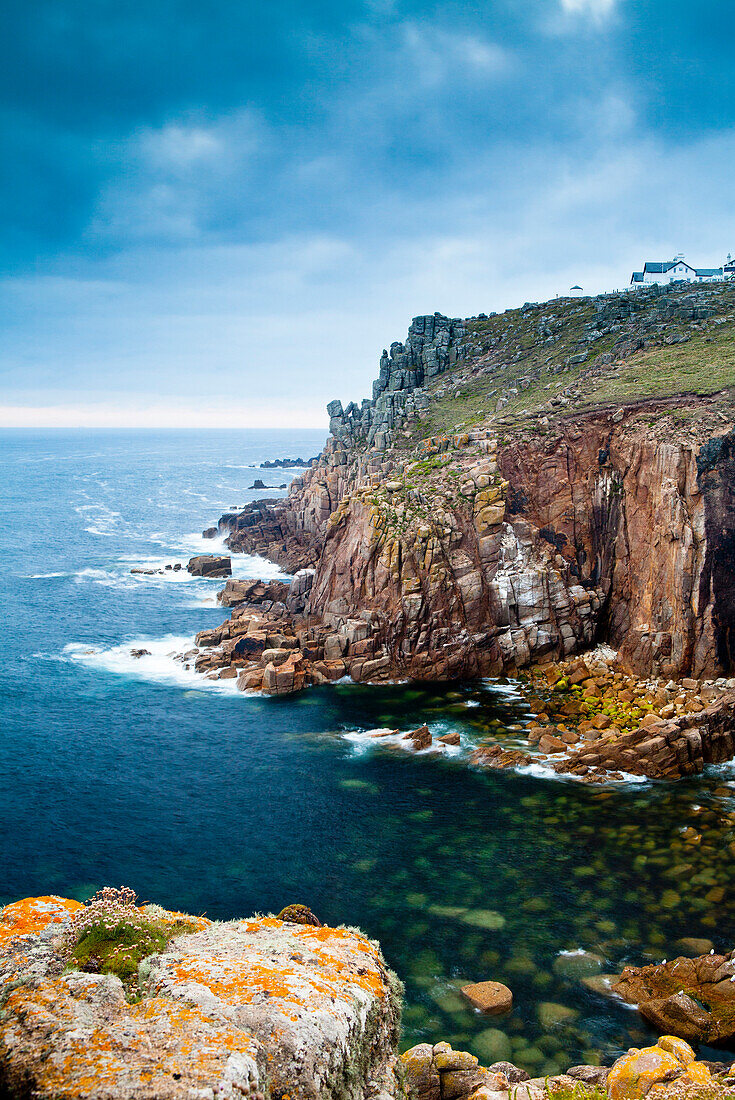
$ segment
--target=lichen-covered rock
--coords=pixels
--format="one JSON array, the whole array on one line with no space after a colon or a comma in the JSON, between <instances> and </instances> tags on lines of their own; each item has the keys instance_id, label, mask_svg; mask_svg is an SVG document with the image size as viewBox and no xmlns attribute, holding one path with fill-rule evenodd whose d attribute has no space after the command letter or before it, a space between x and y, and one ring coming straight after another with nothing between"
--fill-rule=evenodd
<instances>
[{"instance_id":1,"label":"lichen-covered rock","mask_svg":"<svg viewBox=\"0 0 735 1100\"><path fill-rule=\"evenodd\" d=\"M662 1036L656 1046L639 1049L633 1048L615 1062L607 1077L606 1085L610 1100L642 1100L654 1086L686 1076L691 1081L706 1085L710 1080L709 1069L701 1063L697 1063L694 1051L686 1042L674 1036Z\"/></svg>"},{"instance_id":2,"label":"lichen-covered rock","mask_svg":"<svg viewBox=\"0 0 735 1100\"><path fill-rule=\"evenodd\" d=\"M184 1097L204 1100L267 1095L273 1100L361 1100L402 1095L394 1051L399 1027L400 985L383 962L378 946L355 931L288 924L271 917L217 924L196 918L200 931L175 938L166 950L143 961L139 974L139 1000L130 1003L117 976L64 970L67 957L63 933L80 904L62 898L36 898L0 910L0 1094L15 1098L109 1100L177 1100Z\"/></svg>"},{"instance_id":3,"label":"lichen-covered rock","mask_svg":"<svg viewBox=\"0 0 735 1100\"><path fill-rule=\"evenodd\" d=\"M322 923L307 905L299 904L292 904L287 906L277 915L277 919L290 923L302 925L309 925L317 927L322 927Z\"/></svg>"}]
</instances>

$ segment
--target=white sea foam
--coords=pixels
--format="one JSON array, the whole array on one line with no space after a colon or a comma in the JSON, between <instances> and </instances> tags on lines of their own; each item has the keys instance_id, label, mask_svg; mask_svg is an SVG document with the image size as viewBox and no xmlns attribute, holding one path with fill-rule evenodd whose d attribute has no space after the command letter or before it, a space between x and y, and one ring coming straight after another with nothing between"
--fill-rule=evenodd
<instances>
[{"instance_id":1,"label":"white sea foam","mask_svg":"<svg viewBox=\"0 0 735 1100\"><path fill-rule=\"evenodd\" d=\"M28 575L23 575L24 579L50 579L66 577L70 576L71 574L64 572L51 572L47 573L40 573Z\"/></svg>"},{"instance_id":2,"label":"white sea foam","mask_svg":"<svg viewBox=\"0 0 735 1100\"><path fill-rule=\"evenodd\" d=\"M494 694L521 702L524 702L524 698L518 687L512 682L502 684L490 678L485 678L483 681L484 686L491 688Z\"/></svg>"},{"instance_id":3,"label":"white sea foam","mask_svg":"<svg viewBox=\"0 0 735 1100\"><path fill-rule=\"evenodd\" d=\"M105 537L120 536L119 523L122 518L121 513L110 508L103 504L97 503L77 506L75 510L86 524L85 531L96 536Z\"/></svg>"},{"instance_id":4,"label":"white sea foam","mask_svg":"<svg viewBox=\"0 0 735 1100\"><path fill-rule=\"evenodd\" d=\"M64 647L62 657L94 669L128 678L194 690L241 696L234 679L224 680L210 680L195 671L191 661L188 669L177 657L195 647L193 638L189 636L168 635L161 638L153 639L142 636L111 647L98 647L80 643L71 643ZM148 650L146 655L134 658L131 651L137 649Z\"/></svg>"},{"instance_id":5,"label":"white sea foam","mask_svg":"<svg viewBox=\"0 0 735 1100\"><path fill-rule=\"evenodd\" d=\"M136 577L127 572L123 574L112 570L96 567L86 567L72 574L75 584L92 583L111 588L130 589L136 587Z\"/></svg>"},{"instance_id":6,"label":"white sea foam","mask_svg":"<svg viewBox=\"0 0 735 1100\"><path fill-rule=\"evenodd\" d=\"M523 775L530 775L536 778L575 782L582 782L584 777L568 773L557 773L551 766L541 763L533 762L529 764L517 765L509 769ZM620 786L631 784L645 784L651 782L647 777L635 775L619 771L621 779L613 779L607 776L604 777L604 784Z\"/></svg>"},{"instance_id":7,"label":"white sea foam","mask_svg":"<svg viewBox=\"0 0 735 1100\"><path fill-rule=\"evenodd\" d=\"M462 752L462 746L451 746L437 741L435 737L440 736L449 731L444 729L431 730L434 739L431 745L426 748L417 751L413 746L412 740L404 740L405 731L400 731L396 734L388 727L383 727L361 731L351 731L344 734L344 739L350 743L357 754L362 754L377 747L388 746L409 752L413 755L427 755L439 751L448 756L459 756ZM383 734L379 738L374 734Z\"/></svg>"}]
</instances>

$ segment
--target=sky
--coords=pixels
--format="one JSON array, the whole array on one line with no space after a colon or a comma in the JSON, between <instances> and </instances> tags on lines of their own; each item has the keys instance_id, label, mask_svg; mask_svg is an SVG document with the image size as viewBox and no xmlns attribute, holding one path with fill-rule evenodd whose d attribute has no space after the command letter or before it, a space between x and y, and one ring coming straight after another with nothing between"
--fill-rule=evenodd
<instances>
[{"instance_id":1,"label":"sky","mask_svg":"<svg viewBox=\"0 0 735 1100\"><path fill-rule=\"evenodd\" d=\"M382 348L404 338L412 316L433 311L465 317L553 297L578 283L591 293L627 286L634 267L681 252L696 266L719 266L735 245L735 4L721 0L278 0L23 0L0 0L0 133L3 139L0 178L0 426L326 427L326 402L368 397Z\"/></svg>"}]
</instances>

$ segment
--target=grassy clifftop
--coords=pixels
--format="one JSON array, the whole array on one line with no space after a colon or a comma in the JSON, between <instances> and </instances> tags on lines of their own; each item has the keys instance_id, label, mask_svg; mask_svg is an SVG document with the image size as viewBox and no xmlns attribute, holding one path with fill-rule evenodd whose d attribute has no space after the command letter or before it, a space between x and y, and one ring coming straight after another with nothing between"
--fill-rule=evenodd
<instances>
[{"instance_id":1,"label":"grassy clifftop","mask_svg":"<svg viewBox=\"0 0 735 1100\"><path fill-rule=\"evenodd\" d=\"M722 400L728 405L735 396L735 282L693 287L683 286L662 293L657 290L579 299L561 299L539 304L531 304L496 315L467 320L466 357L425 386L432 399L428 409L408 426L404 445L411 447L420 438L499 422L527 422L560 413L591 411L596 405L681 397L684 405L694 395L703 396L729 390Z\"/></svg>"}]
</instances>

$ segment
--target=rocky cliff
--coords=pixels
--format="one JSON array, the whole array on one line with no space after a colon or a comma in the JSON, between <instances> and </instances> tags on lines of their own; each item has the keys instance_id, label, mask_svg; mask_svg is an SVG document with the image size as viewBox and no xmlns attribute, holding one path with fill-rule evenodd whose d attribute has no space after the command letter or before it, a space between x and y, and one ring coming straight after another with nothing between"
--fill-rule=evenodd
<instances>
[{"instance_id":1,"label":"rocky cliff","mask_svg":"<svg viewBox=\"0 0 735 1100\"><path fill-rule=\"evenodd\" d=\"M383 354L371 402L330 405L332 435L317 463L293 481L286 501L261 501L219 520L232 548L264 553L301 573L300 600L308 615L336 628L357 617L368 623L384 673L429 677L494 673L569 655L603 639L619 650L621 663L638 674L668 677L730 675L733 671L733 602L735 598L735 435L735 285L721 284L699 289L655 287L640 293L561 301L460 321L436 315L414 319L406 342Z\"/></svg>"}]
</instances>

